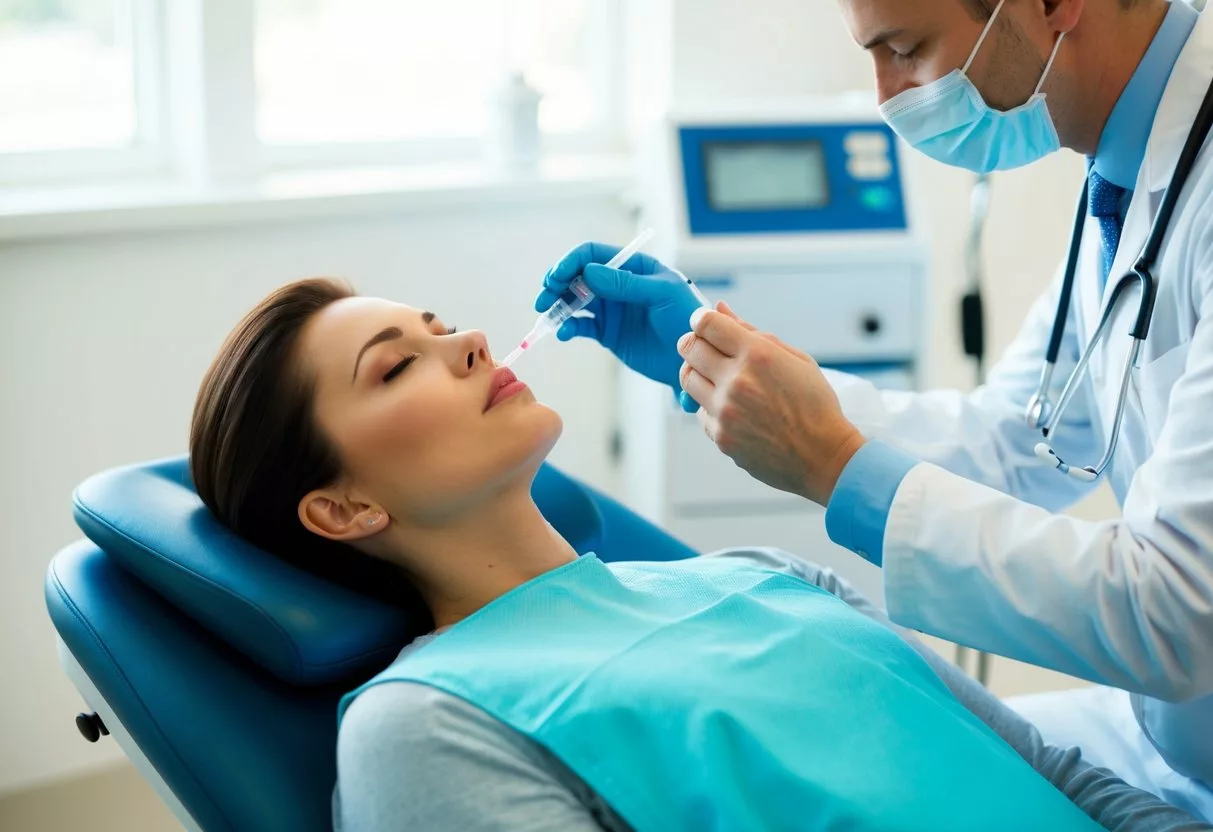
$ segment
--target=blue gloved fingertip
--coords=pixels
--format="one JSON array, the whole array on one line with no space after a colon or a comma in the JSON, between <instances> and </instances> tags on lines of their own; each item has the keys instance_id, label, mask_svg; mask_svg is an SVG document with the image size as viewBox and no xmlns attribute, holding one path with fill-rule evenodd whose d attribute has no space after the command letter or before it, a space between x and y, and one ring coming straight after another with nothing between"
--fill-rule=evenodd
<instances>
[{"instance_id":1,"label":"blue gloved fingertip","mask_svg":"<svg viewBox=\"0 0 1213 832\"><path fill-rule=\"evenodd\" d=\"M700 404L691 397L686 391L681 391L678 397L679 403L685 413L692 414L697 413L700 408Z\"/></svg>"}]
</instances>

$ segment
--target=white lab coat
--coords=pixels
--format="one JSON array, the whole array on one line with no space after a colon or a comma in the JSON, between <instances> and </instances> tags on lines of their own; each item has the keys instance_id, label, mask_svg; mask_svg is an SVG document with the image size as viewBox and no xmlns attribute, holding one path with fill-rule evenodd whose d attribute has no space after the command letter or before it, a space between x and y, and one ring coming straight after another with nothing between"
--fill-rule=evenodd
<instances>
[{"instance_id":1,"label":"white lab coat","mask_svg":"<svg viewBox=\"0 0 1213 832\"><path fill-rule=\"evenodd\" d=\"M1122 434L1108 477L1123 510L1123 520L1088 522L1054 513L1078 501L1090 487L1043 465L1032 453L1040 433L1025 426L1024 410L1039 381L1061 279L1033 307L1019 335L990 375L987 386L973 393L882 393L857 378L829 374L846 413L864 432L925 460L910 472L895 495L884 539L884 582L889 615L900 624L950 640L1134 692L1134 707L1143 730L1175 770L1213 784L1213 150L1205 149L1190 179L1155 270L1159 290L1152 326L1135 371ZM1139 255L1197 111L1213 78L1213 15L1203 13L1170 79L1156 118L1105 296ZM1093 357L1090 374L1070 408L1055 445L1064 460L1081 465L1093 464L1103 455L1140 294L1136 288L1123 294L1109 338ZM1054 379L1064 381L1100 321L1099 227L1089 219L1064 346Z\"/></svg>"}]
</instances>

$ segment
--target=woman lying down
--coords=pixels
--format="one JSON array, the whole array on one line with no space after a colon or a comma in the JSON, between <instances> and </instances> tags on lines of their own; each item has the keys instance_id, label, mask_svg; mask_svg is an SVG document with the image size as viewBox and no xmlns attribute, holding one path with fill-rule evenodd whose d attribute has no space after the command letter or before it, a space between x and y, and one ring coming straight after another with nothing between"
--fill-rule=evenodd
<instances>
[{"instance_id":1,"label":"woman lying down","mask_svg":"<svg viewBox=\"0 0 1213 832\"><path fill-rule=\"evenodd\" d=\"M191 466L198 492L217 517L257 545L331 574L367 563L387 564L414 589L432 615L432 632L414 640L388 669L341 701L334 822L338 830L1085 830L1183 830L1210 828L1080 760L1077 751L1045 747L1035 729L906 633L830 573L772 551L737 551L672 563L615 563L580 556L542 517L529 495L534 476L562 432L561 418L494 362L482 333L450 330L434 315L380 299L358 297L338 281L313 280L282 287L249 313L225 343L202 384L192 425Z\"/></svg>"}]
</instances>

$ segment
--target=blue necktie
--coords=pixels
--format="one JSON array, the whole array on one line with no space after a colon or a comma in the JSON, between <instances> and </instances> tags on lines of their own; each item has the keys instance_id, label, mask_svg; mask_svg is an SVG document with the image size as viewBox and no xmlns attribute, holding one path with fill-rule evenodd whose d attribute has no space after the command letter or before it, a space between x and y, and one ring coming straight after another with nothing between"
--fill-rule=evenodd
<instances>
[{"instance_id":1,"label":"blue necktie","mask_svg":"<svg viewBox=\"0 0 1213 832\"><path fill-rule=\"evenodd\" d=\"M1103 282L1105 286L1119 245L1123 227L1123 222L1120 211L1121 204L1127 190L1103 178L1092 168L1089 172L1089 184L1088 209L1091 216L1096 218L1100 227L1103 259Z\"/></svg>"}]
</instances>

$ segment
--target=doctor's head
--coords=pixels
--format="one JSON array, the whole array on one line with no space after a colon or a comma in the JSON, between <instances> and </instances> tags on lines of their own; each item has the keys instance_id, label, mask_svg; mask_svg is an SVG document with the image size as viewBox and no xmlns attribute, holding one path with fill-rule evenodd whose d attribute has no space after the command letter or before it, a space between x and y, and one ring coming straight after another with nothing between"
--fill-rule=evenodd
<instances>
[{"instance_id":1,"label":"doctor's head","mask_svg":"<svg viewBox=\"0 0 1213 832\"><path fill-rule=\"evenodd\" d=\"M342 281L315 279L291 284L272 293L245 316L224 342L201 384L190 429L191 472L199 495L222 523L261 547L331 575L344 569L351 549L408 568L410 557L424 556L409 545L470 521L501 499L528 499L533 477L562 431L560 417L517 386L500 391L509 374L498 373L483 332L455 330L434 314L382 299L359 297Z\"/></svg>"},{"instance_id":2,"label":"doctor's head","mask_svg":"<svg viewBox=\"0 0 1213 832\"><path fill-rule=\"evenodd\" d=\"M1038 114L1017 113L1010 124L991 125L998 115L979 123L970 105L967 124L947 123L962 119L963 96L954 90L950 103L920 103L916 115L890 118L890 123L911 142L939 160L970 168L981 167L952 146L936 153L923 146L926 128L913 122L917 119L935 122L940 130L983 134L979 141L1017 141L1037 146L1015 149L1000 167L1016 167L1058 148L1045 146L1055 127L1057 144L1088 154L1095 152L1106 119L1166 12L1167 0L839 0L844 19L855 41L868 51L873 61L879 101L904 111L910 91L935 84L935 91L943 91L939 80L963 70L982 101L992 110L1002 114L1032 102L1037 91L1044 97Z\"/></svg>"}]
</instances>

